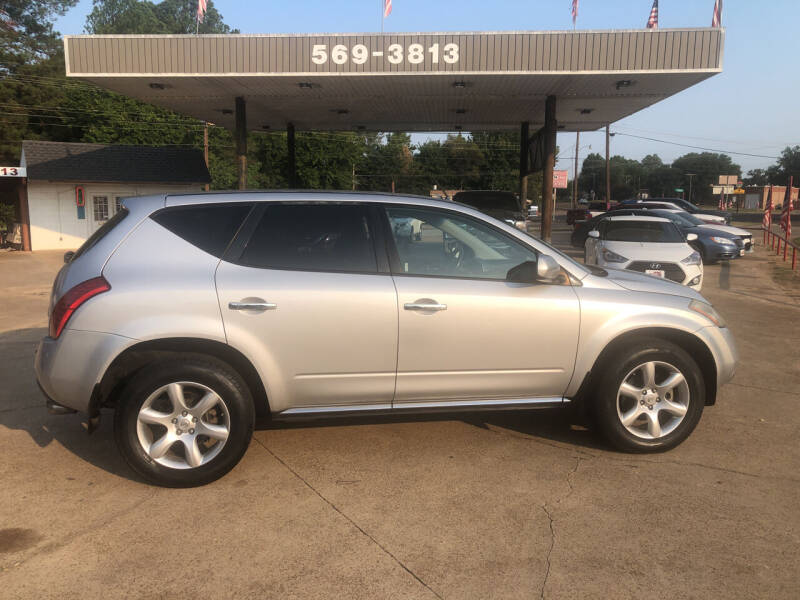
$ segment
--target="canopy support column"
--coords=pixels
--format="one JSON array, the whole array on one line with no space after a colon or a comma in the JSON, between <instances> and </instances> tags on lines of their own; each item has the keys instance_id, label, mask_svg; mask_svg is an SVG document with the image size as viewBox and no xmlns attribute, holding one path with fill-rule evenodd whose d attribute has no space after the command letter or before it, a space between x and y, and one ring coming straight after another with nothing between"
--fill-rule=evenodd
<instances>
[{"instance_id":1,"label":"canopy support column","mask_svg":"<svg viewBox=\"0 0 800 600\"><path fill-rule=\"evenodd\" d=\"M527 215L527 192L528 182L529 160L529 149L530 139L528 122L522 122L520 132L520 162L519 171L520 175L519 184L519 201L520 207L524 214Z\"/></svg>"},{"instance_id":2,"label":"canopy support column","mask_svg":"<svg viewBox=\"0 0 800 600\"><path fill-rule=\"evenodd\" d=\"M547 96L545 110L544 141L544 163L542 189L542 213L541 238L547 242L551 242L552 224L554 215L553 176L555 161L557 131L556 108L556 96Z\"/></svg>"},{"instance_id":3,"label":"canopy support column","mask_svg":"<svg viewBox=\"0 0 800 600\"><path fill-rule=\"evenodd\" d=\"M238 189L243 190L247 189L247 132L246 109L246 103L244 97L235 97L235 131L237 162L238 180Z\"/></svg>"},{"instance_id":4,"label":"canopy support column","mask_svg":"<svg viewBox=\"0 0 800 600\"><path fill-rule=\"evenodd\" d=\"M296 148L295 137L295 128L293 123L287 123L287 138L288 160L288 185L291 190L297 188Z\"/></svg>"}]
</instances>

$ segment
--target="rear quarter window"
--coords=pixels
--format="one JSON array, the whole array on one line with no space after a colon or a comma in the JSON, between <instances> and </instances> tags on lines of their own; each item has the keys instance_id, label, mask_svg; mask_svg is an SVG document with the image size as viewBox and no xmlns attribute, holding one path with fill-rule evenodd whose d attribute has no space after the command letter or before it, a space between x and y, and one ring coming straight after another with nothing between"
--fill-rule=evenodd
<instances>
[{"instance_id":1,"label":"rear quarter window","mask_svg":"<svg viewBox=\"0 0 800 600\"><path fill-rule=\"evenodd\" d=\"M248 214L252 208L252 204L220 204L218 205L201 205L174 207L165 209L153 215L152 219L176 235L200 249L216 257L221 258Z\"/></svg>"},{"instance_id":2,"label":"rear quarter window","mask_svg":"<svg viewBox=\"0 0 800 600\"><path fill-rule=\"evenodd\" d=\"M108 220L91 235L78 249L74 254L70 262L75 260L84 254L94 246L104 237L109 233L123 220L128 216L129 212L126 208L120 208L112 218Z\"/></svg>"}]
</instances>

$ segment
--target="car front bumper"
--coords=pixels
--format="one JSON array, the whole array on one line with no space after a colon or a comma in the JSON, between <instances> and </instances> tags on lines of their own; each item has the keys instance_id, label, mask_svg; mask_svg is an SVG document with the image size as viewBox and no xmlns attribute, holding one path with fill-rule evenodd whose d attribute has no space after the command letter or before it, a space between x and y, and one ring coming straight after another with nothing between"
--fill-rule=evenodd
<instances>
[{"instance_id":1,"label":"car front bumper","mask_svg":"<svg viewBox=\"0 0 800 600\"><path fill-rule=\"evenodd\" d=\"M37 382L46 397L56 404L92 415L97 407L92 406L93 393L96 386L101 380L112 360L136 340L111 334L66 329L56 340L48 336L42 339L37 348L34 363Z\"/></svg>"}]
</instances>

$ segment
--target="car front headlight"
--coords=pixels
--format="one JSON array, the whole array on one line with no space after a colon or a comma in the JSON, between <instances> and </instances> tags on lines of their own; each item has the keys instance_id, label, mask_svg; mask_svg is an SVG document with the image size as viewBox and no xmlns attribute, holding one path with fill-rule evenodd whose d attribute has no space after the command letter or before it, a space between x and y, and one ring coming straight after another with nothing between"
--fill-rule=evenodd
<instances>
[{"instance_id":1,"label":"car front headlight","mask_svg":"<svg viewBox=\"0 0 800 600\"><path fill-rule=\"evenodd\" d=\"M701 255L695 251L687 257L681 261L681 263L689 266L694 265L698 265L702 264Z\"/></svg>"},{"instance_id":2,"label":"car front headlight","mask_svg":"<svg viewBox=\"0 0 800 600\"><path fill-rule=\"evenodd\" d=\"M717 326L721 328L727 327L726 323L722 316L709 304L695 300L692 300L689 305L689 309L701 314Z\"/></svg>"},{"instance_id":3,"label":"car front headlight","mask_svg":"<svg viewBox=\"0 0 800 600\"><path fill-rule=\"evenodd\" d=\"M606 262L615 263L622 263L629 262L627 258L612 251L606 248L603 248L602 253L603 257Z\"/></svg>"},{"instance_id":4,"label":"car front headlight","mask_svg":"<svg viewBox=\"0 0 800 600\"><path fill-rule=\"evenodd\" d=\"M732 240L728 238L714 236L710 238L712 239L711 240L718 244L725 245L735 246L735 242Z\"/></svg>"}]
</instances>

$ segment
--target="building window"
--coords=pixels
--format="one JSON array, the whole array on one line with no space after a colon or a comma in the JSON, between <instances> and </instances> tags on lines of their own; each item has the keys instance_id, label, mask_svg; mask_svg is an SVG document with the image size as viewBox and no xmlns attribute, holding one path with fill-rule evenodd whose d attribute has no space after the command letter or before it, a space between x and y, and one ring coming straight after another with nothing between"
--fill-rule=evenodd
<instances>
[{"instance_id":1,"label":"building window","mask_svg":"<svg viewBox=\"0 0 800 600\"><path fill-rule=\"evenodd\" d=\"M115 215L121 209L121 205L122 197L116 196L114 199L114 203L115 211L114 209Z\"/></svg>"},{"instance_id":2,"label":"building window","mask_svg":"<svg viewBox=\"0 0 800 600\"><path fill-rule=\"evenodd\" d=\"M108 196L93 196L93 203L94 221L99 222L108 220L109 216Z\"/></svg>"}]
</instances>

